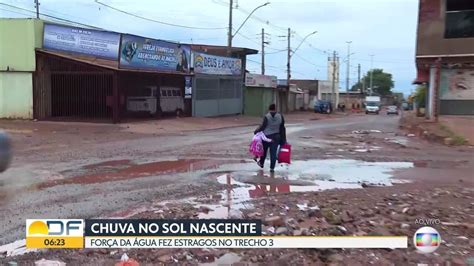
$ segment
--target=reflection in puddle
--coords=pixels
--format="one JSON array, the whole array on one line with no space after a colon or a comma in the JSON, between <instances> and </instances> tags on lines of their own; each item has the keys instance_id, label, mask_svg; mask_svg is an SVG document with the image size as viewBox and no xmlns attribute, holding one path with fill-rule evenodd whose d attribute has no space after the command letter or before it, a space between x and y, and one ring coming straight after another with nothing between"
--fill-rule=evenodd
<instances>
[{"instance_id":1,"label":"reflection in puddle","mask_svg":"<svg viewBox=\"0 0 474 266\"><path fill-rule=\"evenodd\" d=\"M211 211L207 213L200 213L198 217L201 219L228 218L242 218L242 209L253 208L253 205L247 202L250 198L248 192L250 185L246 184L236 181L232 178L230 174L226 174L218 177L217 180L220 183L226 185L226 189L221 193L222 202L221 200L220 204L203 205L211 209Z\"/></svg>"},{"instance_id":2,"label":"reflection in puddle","mask_svg":"<svg viewBox=\"0 0 474 266\"><path fill-rule=\"evenodd\" d=\"M345 188L343 184L358 184L363 182L367 183L378 184L391 185L392 170L400 169L413 168L413 162L370 162L348 159L329 159L327 160L319 160L293 161L292 165L277 166L275 174L271 178L268 176L262 176L261 172L254 170L258 167L254 163L250 163L233 165L228 165L225 167L235 180L244 183L249 183L254 184L256 179L260 184L263 178L267 184L271 180L288 180L292 182L298 182L307 181L302 184L289 183L297 185L309 185L308 181L316 185L323 186L325 183L318 183L315 181L329 181L334 184L330 188Z\"/></svg>"},{"instance_id":3,"label":"reflection in puddle","mask_svg":"<svg viewBox=\"0 0 474 266\"><path fill-rule=\"evenodd\" d=\"M112 217L131 217L138 213L145 211L162 212L164 207L170 203L181 205L188 204L197 209L201 207L209 211L199 211L198 218L203 219L230 218L243 218L242 210L254 208L250 199L274 195L278 193L311 192L332 189L353 189L362 188L362 183L377 185L390 185L405 181L391 180L393 170L414 167L412 162L369 162L345 159L326 160L293 161L292 165L278 166L275 173L269 174L262 170L254 170L258 167L254 163L232 164L219 166L219 171L209 172L205 175L216 177L218 183L225 185L225 189L219 193L219 201L211 204L198 198L193 197L172 201L160 202L151 206L143 206L132 210L113 213Z\"/></svg>"}]
</instances>

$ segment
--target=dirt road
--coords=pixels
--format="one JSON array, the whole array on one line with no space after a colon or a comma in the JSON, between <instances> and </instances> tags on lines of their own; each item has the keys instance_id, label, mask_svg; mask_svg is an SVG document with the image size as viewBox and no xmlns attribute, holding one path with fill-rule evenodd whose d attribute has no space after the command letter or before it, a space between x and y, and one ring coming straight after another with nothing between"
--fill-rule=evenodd
<instances>
[{"instance_id":1,"label":"dirt road","mask_svg":"<svg viewBox=\"0 0 474 266\"><path fill-rule=\"evenodd\" d=\"M247 217L264 219L281 211L281 204L288 208L284 221L285 225L279 232L285 234L305 233L326 234L391 234L414 235L417 218L435 217L443 222L460 223L442 232L451 242L444 243L439 256L428 257L414 253L413 247L408 251L374 251L372 258L361 251L291 251L292 256L283 256L282 263L312 264L317 263L342 262L349 257L360 263L396 261L400 263L430 261L465 260L472 254L474 233L472 225L474 202L474 150L469 147L452 148L426 142L408 136L398 129L398 116L374 115L352 115L324 120L288 121L288 139L293 147L293 165L279 166L274 177L264 171L260 171L249 157L247 151L254 127L241 127L156 136L152 134L132 133L109 126L97 127L86 132L79 127L62 131L30 133L31 138L20 132L13 134L16 151L13 167L2 175L2 199L0 210L1 246L23 238L25 218L88 218L97 217L210 218ZM94 256L82 252L48 251L4 258L3 261L32 261L38 258L58 258L72 264L112 262L121 257L115 253L97 251ZM190 251L170 251L181 256L175 257L161 251L130 251L139 260L150 263L186 262L192 264L202 262L197 255L186 256ZM276 251L240 251L233 257L237 261L268 263L281 255ZM297 205L303 203L329 210L313 217L298 210ZM224 253L214 252L211 256L218 261ZM237 188L231 191L226 191L230 181Z\"/></svg>"}]
</instances>

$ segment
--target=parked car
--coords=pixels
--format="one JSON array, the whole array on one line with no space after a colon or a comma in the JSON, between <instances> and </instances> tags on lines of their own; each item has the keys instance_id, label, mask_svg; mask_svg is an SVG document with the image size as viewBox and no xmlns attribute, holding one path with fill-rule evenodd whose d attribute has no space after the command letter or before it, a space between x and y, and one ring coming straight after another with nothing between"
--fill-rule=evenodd
<instances>
[{"instance_id":1,"label":"parked car","mask_svg":"<svg viewBox=\"0 0 474 266\"><path fill-rule=\"evenodd\" d=\"M161 87L160 90L161 91L160 104L162 112L167 113L174 113L178 116L181 116L183 114L184 106L184 102L182 94L181 89L176 87Z\"/></svg>"},{"instance_id":2,"label":"parked car","mask_svg":"<svg viewBox=\"0 0 474 266\"><path fill-rule=\"evenodd\" d=\"M366 102L366 112L365 112L366 114L373 113L377 114L378 115L380 110L379 103L375 102Z\"/></svg>"},{"instance_id":3,"label":"parked car","mask_svg":"<svg viewBox=\"0 0 474 266\"><path fill-rule=\"evenodd\" d=\"M131 112L144 112L148 113L152 115L156 114L157 110L157 86L147 86L136 90L136 95L127 97L127 110Z\"/></svg>"},{"instance_id":4,"label":"parked car","mask_svg":"<svg viewBox=\"0 0 474 266\"><path fill-rule=\"evenodd\" d=\"M387 115L393 114L397 115L399 114L398 107L394 105L390 105L392 106L388 106L387 109Z\"/></svg>"},{"instance_id":5,"label":"parked car","mask_svg":"<svg viewBox=\"0 0 474 266\"><path fill-rule=\"evenodd\" d=\"M410 107L408 103L407 102L403 102L402 105L402 109L405 110L405 111L410 109Z\"/></svg>"},{"instance_id":6,"label":"parked car","mask_svg":"<svg viewBox=\"0 0 474 266\"><path fill-rule=\"evenodd\" d=\"M0 173L5 171L8 167L10 163L12 154L11 148L11 144L10 139L6 133L2 131L0 131Z\"/></svg>"},{"instance_id":7,"label":"parked car","mask_svg":"<svg viewBox=\"0 0 474 266\"><path fill-rule=\"evenodd\" d=\"M323 100L317 100L314 105L314 112L317 113L322 113L329 114L333 111L331 102Z\"/></svg>"}]
</instances>

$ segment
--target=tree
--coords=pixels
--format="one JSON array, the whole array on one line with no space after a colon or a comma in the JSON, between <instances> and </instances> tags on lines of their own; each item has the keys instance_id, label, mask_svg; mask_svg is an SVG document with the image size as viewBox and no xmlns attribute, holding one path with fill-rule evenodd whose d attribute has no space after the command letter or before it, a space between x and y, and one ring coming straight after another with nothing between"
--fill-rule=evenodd
<instances>
[{"instance_id":1,"label":"tree","mask_svg":"<svg viewBox=\"0 0 474 266\"><path fill-rule=\"evenodd\" d=\"M384 72L383 69L373 69L373 92L382 95L382 96L391 94L391 91L394 86L394 82L392 78L392 74ZM362 84L365 84L366 91L370 86L370 71L365 75L364 75L361 81L352 86L351 91L356 91L362 89Z\"/></svg>"},{"instance_id":2,"label":"tree","mask_svg":"<svg viewBox=\"0 0 474 266\"><path fill-rule=\"evenodd\" d=\"M425 85L418 85L416 91L414 95L414 100L418 107L421 108L425 108L426 104L426 99L427 89Z\"/></svg>"}]
</instances>

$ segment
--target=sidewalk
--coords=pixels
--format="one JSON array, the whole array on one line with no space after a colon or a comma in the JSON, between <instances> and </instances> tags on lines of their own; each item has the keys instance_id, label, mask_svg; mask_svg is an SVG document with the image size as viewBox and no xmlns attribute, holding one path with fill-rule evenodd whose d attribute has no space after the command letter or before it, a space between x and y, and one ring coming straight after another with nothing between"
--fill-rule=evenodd
<instances>
[{"instance_id":1,"label":"sidewalk","mask_svg":"<svg viewBox=\"0 0 474 266\"><path fill-rule=\"evenodd\" d=\"M439 121L440 123L448 128L454 133L464 138L470 145L474 144L474 116L440 116Z\"/></svg>"},{"instance_id":2,"label":"sidewalk","mask_svg":"<svg viewBox=\"0 0 474 266\"><path fill-rule=\"evenodd\" d=\"M418 136L433 142L436 142L447 145L474 145L474 117L470 116L440 116L438 122L432 122L427 120L423 117L417 117L415 112L404 112L400 123L400 127Z\"/></svg>"},{"instance_id":3,"label":"sidewalk","mask_svg":"<svg viewBox=\"0 0 474 266\"><path fill-rule=\"evenodd\" d=\"M208 118L196 117L176 118L128 123L120 124L119 126L123 131L144 134L170 134L183 132L196 131L211 130L236 127L251 126L258 126L262 121L262 117L255 117L239 115L234 116L216 117ZM317 114L310 112L296 112L284 115L286 123L290 124L313 120L320 120L334 118L342 116L344 114L335 114L329 115L321 114Z\"/></svg>"},{"instance_id":4,"label":"sidewalk","mask_svg":"<svg viewBox=\"0 0 474 266\"><path fill-rule=\"evenodd\" d=\"M234 116L207 118L200 118L194 117L139 121L135 122L120 124L108 124L76 122L29 121L23 120L0 120L0 130L6 131L12 139L16 153L27 153L43 151L53 151L57 149L62 149L71 148L75 145L83 145L140 138L144 137L170 135L178 135L186 132L212 130L227 128L249 126L257 127L262 121L261 117L238 116ZM322 120L335 118L343 116L347 114L334 114L328 115L309 112L297 112L285 115L285 123L291 124L308 122L312 120Z\"/></svg>"}]
</instances>

